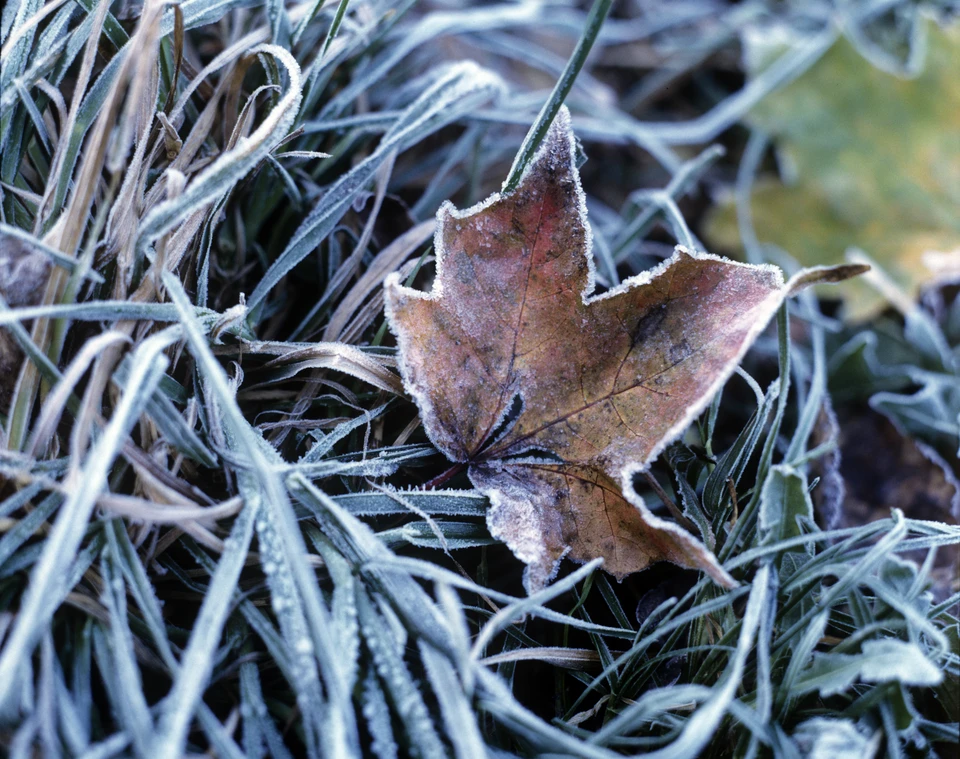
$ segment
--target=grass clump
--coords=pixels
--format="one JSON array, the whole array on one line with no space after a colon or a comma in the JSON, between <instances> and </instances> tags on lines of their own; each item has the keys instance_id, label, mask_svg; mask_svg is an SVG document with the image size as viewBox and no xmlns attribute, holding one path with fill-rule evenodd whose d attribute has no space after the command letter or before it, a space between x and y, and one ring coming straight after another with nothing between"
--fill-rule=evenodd
<instances>
[{"instance_id":1,"label":"grass clump","mask_svg":"<svg viewBox=\"0 0 960 759\"><path fill-rule=\"evenodd\" d=\"M727 183L747 199L756 174L776 170L764 140L742 126L749 110L814 64L841 34L866 55L914 55L915 27L949 7L905 2L818 4L692 2L625 5L522 2L491 5L409 1L124 3L21 0L3 6L0 89L1 275L0 742L11 756L509 756L950 756L960 741L956 480L960 303L951 287L934 288L919 305L877 285L899 309L870 324L850 325L810 293L791 305L704 416L660 458L645 497L658 510L671 499L713 539L717 555L742 586L725 592L695 574L661 566L613 585L595 563L566 569L545 591L525 597L518 563L484 528L485 502L462 476L423 490L449 466L427 441L396 374L395 347L383 326L381 281L394 270L421 284L430 278L433 213L447 197L465 208L513 177L564 99L590 160L582 167L602 288L661 260L676 241L696 248L710 190ZM899 457L943 479L943 490L879 491L866 516L849 511L857 480L837 454L876 442L845 437L865 416L891 426ZM800 40L746 86L737 54L739 38L775 23ZM748 213L740 218L748 255L791 266L790 253L751 239Z\"/></svg>"}]
</instances>

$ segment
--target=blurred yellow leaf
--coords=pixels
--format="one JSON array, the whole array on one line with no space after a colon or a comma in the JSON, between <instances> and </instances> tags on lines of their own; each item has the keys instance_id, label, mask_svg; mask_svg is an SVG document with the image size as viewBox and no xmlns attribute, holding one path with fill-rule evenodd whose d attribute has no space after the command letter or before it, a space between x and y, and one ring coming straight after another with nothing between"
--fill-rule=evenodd
<instances>
[{"instance_id":1,"label":"blurred yellow leaf","mask_svg":"<svg viewBox=\"0 0 960 759\"><path fill-rule=\"evenodd\" d=\"M921 285L958 268L960 256L960 25L944 28L926 20L927 49L922 71L914 78L898 77L874 67L845 39L840 39L813 67L793 83L767 98L750 114L749 121L773 136L784 160L795 168L795 181L789 185L770 180L757 182L750 202L758 241L779 245L804 265L836 263L850 246L864 249L913 297ZM849 281L838 290L846 302L846 316L854 320L868 318L884 306L881 297L861 281ZM706 235L716 247L741 248L732 200L714 211L707 223Z\"/></svg>"}]
</instances>

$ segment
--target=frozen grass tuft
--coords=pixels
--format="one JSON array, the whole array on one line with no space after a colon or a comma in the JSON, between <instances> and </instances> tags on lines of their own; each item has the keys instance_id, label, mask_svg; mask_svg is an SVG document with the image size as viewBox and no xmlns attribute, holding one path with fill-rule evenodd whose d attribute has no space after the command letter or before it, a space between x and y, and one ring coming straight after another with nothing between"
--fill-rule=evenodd
<instances>
[{"instance_id":1,"label":"frozen grass tuft","mask_svg":"<svg viewBox=\"0 0 960 759\"><path fill-rule=\"evenodd\" d=\"M921 13L949 13L949 3L863 2L824 4L684 0L672 3L475 3L362 0L331 2L13 0L2 8L0 94L0 744L10 756L436 757L573 756L947 756L960 744L960 643L956 576L943 592L941 557L960 545L957 512L938 521L888 509L866 524L842 519L830 409L870 405L950 470L958 452L960 301L943 301L865 326L845 327L809 295L796 302L708 411L658 463L646 502L680 508L742 585L728 592L691 573L657 568L614 585L594 564L566 568L555 584L528 599L522 590L519 565L484 527L485 502L463 478L419 490L448 468L420 430L415 406L402 396L391 339L383 327L381 281L392 270L419 284L430 274L433 213L448 197L465 208L517 177L564 101L590 160L583 166L601 288L650 267L677 241L696 248L706 189L728 182L743 201L767 155L767 139L741 126L748 109L811 66L843 34L872 62L916 58ZM746 86L738 57L739 37L779 24L800 40ZM751 237L748 213L740 218L748 257L792 264Z\"/></svg>"}]
</instances>

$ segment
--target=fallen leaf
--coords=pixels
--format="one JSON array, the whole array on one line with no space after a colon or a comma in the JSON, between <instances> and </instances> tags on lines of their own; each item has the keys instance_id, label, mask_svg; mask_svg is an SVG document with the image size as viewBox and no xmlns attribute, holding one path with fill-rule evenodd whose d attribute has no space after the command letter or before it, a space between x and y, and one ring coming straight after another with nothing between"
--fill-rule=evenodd
<instances>
[{"instance_id":1,"label":"fallen leaf","mask_svg":"<svg viewBox=\"0 0 960 759\"><path fill-rule=\"evenodd\" d=\"M841 471L842 457L838 441L841 434L841 429L829 394L825 394L823 402L809 439L809 449L813 450L823 445L827 452L810 462L811 478L817 481L817 485L812 494L815 510L823 530L833 530L839 526L843 517L843 504L846 497L846 486Z\"/></svg>"},{"instance_id":2,"label":"fallen leaf","mask_svg":"<svg viewBox=\"0 0 960 759\"><path fill-rule=\"evenodd\" d=\"M764 99L749 115L748 122L770 134L794 177L788 184L766 179L757 182L750 201L753 222L759 242L777 244L803 265L837 262L851 246L863 249L913 298L923 284L960 272L960 75L960 23L944 29L931 20L924 20L927 45L922 71L913 78L899 77L879 69L863 58L849 41L841 37L818 62L794 82ZM860 280L840 287L849 320L869 319L885 306L884 297ZM741 247L733 202L728 200L709 217L705 235L715 245L732 251ZM758 63L750 74L757 77L764 64ZM762 60L769 56L747 54L747 59Z\"/></svg>"},{"instance_id":3,"label":"fallen leaf","mask_svg":"<svg viewBox=\"0 0 960 759\"><path fill-rule=\"evenodd\" d=\"M703 570L724 587L736 584L706 547L680 527L651 513L632 486L633 474L643 470L706 406L793 287L836 275L834 271L808 272L785 285L777 267L745 265L681 248L657 269L629 279L616 289L596 296L584 197L574 162L574 139L566 111L562 111L515 193L493 197L463 212L446 203L440 208L436 235L437 273L431 294L404 287L395 273L385 281L387 316L400 348L399 365L406 389L418 403L427 435L448 458L466 464L472 484L490 498L487 525L528 566L524 582L530 592L551 580L563 555L581 563L602 556L606 570L619 578L661 561Z\"/></svg>"},{"instance_id":4,"label":"fallen leaf","mask_svg":"<svg viewBox=\"0 0 960 759\"><path fill-rule=\"evenodd\" d=\"M12 308L33 305L41 301L49 270L49 263L45 254L32 248L21 239L5 232L0 232L0 295L7 306ZM10 331L0 327L0 412L6 413L23 358L23 353Z\"/></svg>"},{"instance_id":5,"label":"fallen leaf","mask_svg":"<svg viewBox=\"0 0 960 759\"><path fill-rule=\"evenodd\" d=\"M867 410L846 413L839 426L838 450L839 470L845 485L838 527L855 527L890 516L892 509L900 509L907 518L947 524L960 524L960 483L950 464L927 445L901 433L893 423L875 411ZM960 546L950 545L939 549L929 575L935 600L941 602L960 589ZM902 554L921 565L926 557L926 548ZM812 493L817 500L819 487Z\"/></svg>"}]
</instances>

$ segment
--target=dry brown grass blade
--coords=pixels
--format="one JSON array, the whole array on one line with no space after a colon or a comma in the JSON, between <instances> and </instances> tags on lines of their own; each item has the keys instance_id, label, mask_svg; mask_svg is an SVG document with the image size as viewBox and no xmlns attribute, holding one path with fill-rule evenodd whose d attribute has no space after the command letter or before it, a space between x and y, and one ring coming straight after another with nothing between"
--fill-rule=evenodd
<instances>
[{"instance_id":1,"label":"dry brown grass blade","mask_svg":"<svg viewBox=\"0 0 960 759\"><path fill-rule=\"evenodd\" d=\"M592 668L600 662L599 654L595 650L574 648L548 647L530 647L506 652L490 656L480 660L483 665L490 666L508 662L529 661L541 661L574 670L583 670Z\"/></svg>"},{"instance_id":2,"label":"dry brown grass blade","mask_svg":"<svg viewBox=\"0 0 960 759\"><path fill-rule=\"evenodd\" d=\"M364 273L342 300L331 316L322 336L325 341L340 340L344 329L352 316L372 292L382 305L381 283L386 276L397 268L433 235L435 228L435 220L431 219L417 225L403 234L386 247L372 260Z\"/></svg>"},{"instance_id":3,"label":"dry brown grass blade","mask_svg":"<svg viewBox=\"0 0 960 759\"><path fill-rule=\"evenodd\" d=\"M364 333L383 311L383 294L378 292L361 307L347 326L341 331L340 341L351 344L360 341ZM414 265L416 262L408 262Z\"/></svg>"},{"instance_id":4,"label":"dry brown grass blade","mask_svg":"<svg viewBox=\"0 0 960 759\"><path fill-rule=\"evenodd\" d=\"M45 243L74 258L82 241L91 205L101 185L101 178L116 123L126 96L129 82L138 80L140 66L152 67L151 61L140 56L141 48L152 40L156 46L156 24L161 5L151 1L131 40L131 48L120 69L85 145L73 189L64 212L43 239ZM7 444L20 450L26 439L30 413L40 388L39 373L33 362L24 362L15 388ZM51 358L56 362L59 357L59 345L53 345L53 323L47 319L37 319L30 336L41 350L48 351L53 346ZM68 275L61 269L53 269L43 297L43 306L60 302L65 292ZM92 37L82 65L92 68L96 37ZM84 88L77 91L70 111L74 119ZM57 153L65 152L65 142L73 131L62 131ZM99 8L97 29L99 29L108 4L104 3ZM63 158L54 157L54 165Z\"/></svg>"},{"instance_id":5,"label":"dry brown grass blade","mask_svg":"<svg viewBox=\"0 0 960 759\"><path fill-rule=\"evenodd\" d=\"M124 298L131 279L135 262L133 248L138 232L142 196L151 162L148 158L149 136L154 127L155 104L158 96L159 79L156 74L159 49L158 39L160 14L160 4L148 3L141 21L148 31L141 37L137 37L130 54L143 58L130 79L129 93L120 122L120 136L114 143L107 157L107 169L112 174L123 174L123 179L110 214L108 224L108 248L117 248L117 276L114 283L114 298ZM130 143L135 143L133 156L127 160Z\"/></svg>"},{"instance_id":6,"label":"dry brown grass blade","mask_svg":"<svg viewBox=\"0 0 960 759\"><path fill-rule=\"evenodd\" d=\"M112 342L97 356L84 393L79 412L70 433L71 468L79 468L84 458L84 453L91 442L94 425L98 423L102 424L102 404L107 392L113 370L120 359L120 346L123 341L117 340Z\"/></svg>"},{"instance_id":7,"label":"dry brown grass blade","mask_svg":"<svg viewBox=\"0 0 960 759\"><path fill-rule=\"evenodd\" d=\"M399 377L388 369L376 358L352 346L341 343L318 343L311 346L293 351L266 364L264 368L286 368L281 373L281 378L285 379L307 369L331 369L342 372L395 395L402 395L404 391Z\"/></svg>"},{"instance_id":8,"label":"dry brown grass blade","mask_svg":"<svg viewBox=\"0 0 960 759\"><path fill-rule=\"evenodd\" d=\"M376 220L379 213L396 157L395 151L385 161L376 174L376 181L374 203L360 238L351 254L338 269L328 284L321 298L321 302L332 302L337 298L350 281L356 274L371 238ZM332 331L328 325L324 332L324 340L331 340Z\"/></svg>"},{"instance_id":9,"label":"dry brown grass blade","mask_svg":"<svg viewBox=\"0 0 960 759\"><path fill-rule=\"evenodd\" d=\"M51 163L51 176L58 175L84 94L91 78L97 49L96 45L109 5L105 0L101 0L94 17L93 32L86 46L78 74L71 108ZM33 362L25 361L22 365L15 385L10 409L7 433L7 445L15 450L20 450L26 438L29 416L35 402L39 386L39 373ZM65 273L58 269L51 271L41 304L47 305L57 302L62 294L66 279ZM79 239L79 232L75 236L76 240L68 251L69 240L63 241L64 222L62 216L51 232L42 238L44 243L74 256ZM31 339L44 351L49 347L51 336L51 325L48 319L38 319L32 328ZM39 235L45 223L45 212L58 183L53 181L48 184L44 197L37 199L38 210L34 226L34 233ZM98 182L91 176L90 187L80 190L90 198Z\"/></svg>"},{"instance_id":10,"label":"dry brown grass blade","mask_svg":"<svg viewBox=\"0 0 960 759\"><path fill-rule=\"evenodd\" d=\"M0 61L5 62L16 44L21 39L28 33L34 29L49 15L60 8L68 0L53 0L41 8L27 21L16 29L4 43L0 51Z\"/></svg>"},{"instance_id":11,"label":"dry brown grass blade","mask_svg":"<svg viewBox=\"0 0 960 759\"><path fill-rule=\"evenodd\" d=\"M86 46L74 88L73 97L67 119L61 130L61 138L58 142L51 164L50 177L58 177L68 146L68 142L75 126L78 113L91 78L96 57L97 43L110 3L102 0L95 13L91 35ZM51 210L48 206L57 187L57 181L48 184L36 216L34 233L39 236L42 231Z\"/></svg>"},{"instance_id":12,"label":"dry brown grass blade","mask_svg":"<svg viewBox=\"0 0 960 759\"><path fill-rule=\"evenodd\" d=\"M159 524L176 524L180 526L182 522L209 523L237 514L243 505L243 500L238 496L213 506L169 504L150 499L105 493L98 498L97 503L99 507L113 514L140 521Z\"/></svg>"},{"instance_id":13,"label":"dry brown grass blade","mask_svg":"<svg viewBox=\"0 0 960 759\"><path fill-rule=\"evenodd\" d=\"M46 398L39 417L32 430L25 452L29 456L36 456L43 452L54 432L70 395L91 363L105 350L121 342L129 342L128 336L115 331L109 331L87 341L64 373L61 380Z\"/></svg>"},{"instance_id":14,"label":"dry brown grass blade","mask_svg":"<svg viewBox=\"0 0 960 759\"><path fill-rule=\"evenodd\" d=\"M67 122L69 111L62 93L45 79L39 79L36 85L50 100L56 109L58 118L61 125ZM44 122L52 141L59 144L60 140L60 134L58 122L53 119L49 111L44 111Z\"/></svg>"},{"instance_id":15,"label":"dry brown grass blade","mask_svg":"<svg viewBox=\"0 0 960 759\"><path fill-rule=\"evenodd\" d=\"M268 92L280 92L281 88L274 84L266 84L258 87L248 96L231 131L225 141L226 149L229 150L234 148L242 138L246 138L250 134L250 129L256 118L256 100L262 94ZM239 95L242 88L243 74L254 59L249 57L243 59L234 71L231 84L230 92L225 102L226 108L231 108L231 95Z\"/></svg>"}]
</instances>

